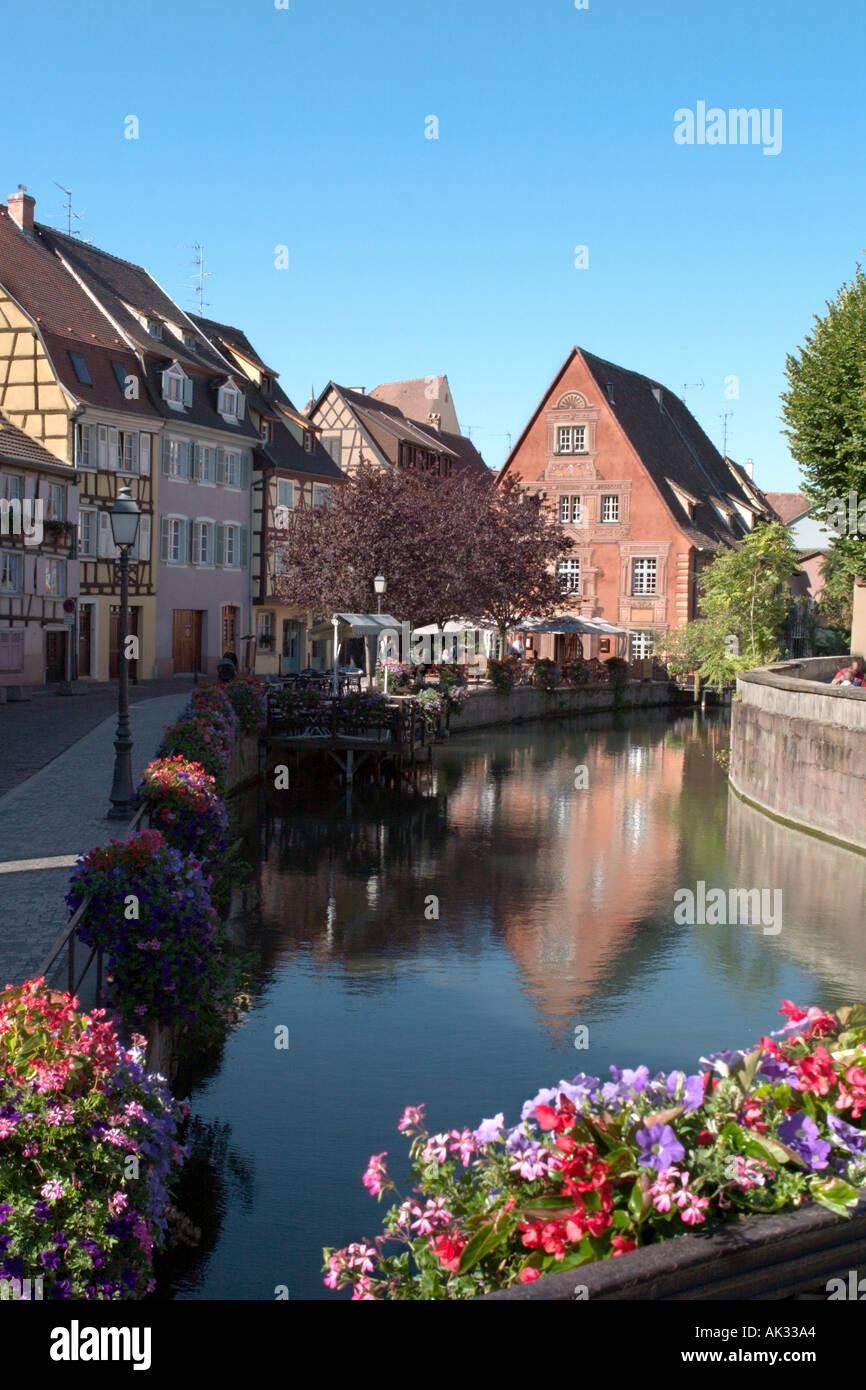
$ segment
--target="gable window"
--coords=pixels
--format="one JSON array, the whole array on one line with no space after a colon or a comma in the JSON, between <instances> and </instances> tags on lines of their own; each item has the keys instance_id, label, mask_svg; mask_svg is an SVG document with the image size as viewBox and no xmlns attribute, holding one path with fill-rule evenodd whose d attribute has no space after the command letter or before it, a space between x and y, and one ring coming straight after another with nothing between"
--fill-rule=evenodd
<instances>
[{"instance_id":1,"label":"gable window","mask_svg":"<svg viewBox=\"0 0 866 1390\"><path fill-rule=\"evenodd\" d=\"M81 384L92 385L92 380L85 360L83 356L80 352L69 350L69 356L77 379Z\"/></svg>"},{"instance_id":2,"label":"gable window","mask_svg":"<svg viewBox=\"0 0 866 1390\"><path fill-rule=\"evenodd\" d=\"M305 452L312 453L314 449L314 437L312 433L308 431L304 431L304 444Z\"/></svg>"},{"instance_id":3,"label":"gable window","mask_svg":"<svg viewBox=\"0 0 866 1390\"><path fill-rule=\"evenodd\" d=\"M164 326L160 320L150 319L147 323L147 330L151 337L161 340L164 338Z\"/></svg>"},{"instance_id":4,"label":"gable window","mask_svg":"<svg viewBox=\"0 0 866 1390\"><path fill-rule=\"evenodd\" d=\"M294 506L294 484L293 480L277 479L277 506L291 510Z\"/></svg>"},{"instance_id":5,"label":"gable window","mask_svg":"<svg viewBox=\"0 0 866 1390\"><path fill-rule=\"evenodd\" d=\"M619 495L602 495L601 500L601 507L600 518L602 523L614 523L619 521Z\"/></svg>"},{"instance_id":6,"label":"gable window","mask_svg":"<svg viewBox=\"0 0 866 1390\"><path fill-rule=\"evenodd\" d=\"M0 496L3 500L12 501L18 501L22 500L23 488L23 480L20 475L4 474L0 476Z\"/></svg>"},{"instance_id":7,"label":"gable window","mask_svg":"<svg viewBox=\"0 0 866 1390\"><path fill-rule=\"evenodd\" d=\"M558 561L557 573L561 594L578 593L580 584L580 563L579 558L568 557Z\"/></svg>"},{"instance_id":8,"label":"gable window","mask_svg":"<svg viewBox=\"0 0 866 1390\"><path fill-rule=\"evenodd\" d=\"M269 376L262 374L260 378L260 390L266 394L270 392L271 388L271 384Z\"/></svg>"},{"instance_id":9,"label":"gable window","mask_svg":"<svg viewBox=\"0 0 866 1390\"><path fill-rule=\"evenodd\" d=\"M581 520L581 497L576 495L561 495L560 502L559 520L561 524L567 524L578 525Z\"/></svg>"},{"instance_id":10,"label":"gable window","mask_svg":"<svg viewBox=\"0 0 866 1390\"><path fill-rule=\"evenodd\" d=\"M185 334L183 338L184 345L189 351L197 351L197 341L193 335Z\"/></svg>"},{"instance_id":11,"label":"gable window","mask_svg":"<svg viewBox=\"0 0 866 1390\"><path fill-rule=\"evenodd\" d=\"M65 486L61 484L48 484L45 512L45 520L60 522L65 521Z\"/></svg>"},{"instance_id":12,"label":"gable window","mask_svg":"<svg viewBox=\"0 0 866 1390\"><path fill-rule=\"evenodd\" d=\"M7 552L0 552L0 592L7 593L21 593L23 580L23 555Z\"/></svg>"},{"instance_id":13,"label":"gable window","mask_svg":"<svg viewBox=\"0 0 866 1390\"><path fill-rule=\"evenodd\" d=\"M95 509L89 508L81 508L79 512L78 543L79 555L83 558L95 558L97 553L97 513Z\"/></svg>"},{"instance_id":14,"label":"gable window","mask_svg":"<svg viewBox=\"0 0 866 1390\"><path fill-rule=\"evenodd\" d=\"M313 485L313 507L330 508L332 500L332 490L330 486L320 485Z\"/></svg>"},{"instance_id":15,"label":"gable window","mask_svg":"<svg viewBox=\"0 0 866 1390\"><path fill-rule=\"evenodd\" d=\"M162 389L163 399L174 409L179 410L192 405L193 399L193 382L176 362L162 372Z\"/></svg>"},{"instance_id":16,"label":"gable window","mask_svg":"<svg viewBox=\"0 0 866 1390\"><path fill-rule=\"evenodd\" d=\"M557 454L574 454L586 452L586 425L562 425L557 427Z\"/></svg>"},{"instance_id":17,"label":"gable window","mask_svg":"<svg viewBox=\"0 0 866 1390\"><path fill-rule=\"evenodd\" d=\"M218 411L223 417L233 421L238 421L242 419L244 414L244 403L243 396L233 382L228 381L218 389L217 407Z\"/></svg>"},{"instance_id":18,"label":"gable window","mask_svg":"<svg viewBox=\"0 0 866 1390\"><path fill-rule=\"evenodd\" d=\"M654 655L654 638L652 630L631 631L630 638L630 660L634 661L647 659Z\"/></svg>"},{"instance_id":19,"label":"gable window","mask_svg":"<svg viewBox=\"0 0 866 1390\"><path fill-rule=\"evenodd\" d=\"M656 593L657 564L656 558L635 558L632 562L632 595L648 595Z\"/></svg>"},{"instance_id":20,"label":"gable window","mask_svg":"<svg viewBox=\"0 0 866 1390\"><path fill-rule=\"evenodd\" d=\"M263 442L269 444L273 442L273 427L271 421L264 419L261 422L260 432Z\"/></svg>"}]
</instances>

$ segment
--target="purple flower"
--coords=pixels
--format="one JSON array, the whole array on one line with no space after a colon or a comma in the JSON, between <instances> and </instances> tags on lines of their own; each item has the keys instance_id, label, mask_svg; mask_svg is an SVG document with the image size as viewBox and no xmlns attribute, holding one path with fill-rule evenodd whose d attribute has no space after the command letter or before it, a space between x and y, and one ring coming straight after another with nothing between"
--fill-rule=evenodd
<instances>
[{"instance_id":1,"label":"purple flower","mask_svg":"<svg viewBox=\"0 0 866 1390\"><path fill-rule=\"evenodd\" d=\"M483 1120L481 1124L473 1134L478 1144L491 1144L504 1135L504 1113L500 1112L492 1118Z\"/></svg>"},{"instance_id":2,"label":"purple flower","mask_svg":"<svg viewBox=\"0 0 866 1390\"><path fill-rule=\"evenodd\" d=\"M33 1209L33 1213L36 1218L42 1220L48 1220L52 1219L52 1212L47 1202L43 1200L37 1200L34 1204Z\"/></svg>"},{"instance_id":3,"label":"purple flower","mask_svg":"<svg viewBox=\"0 0 866 1390\"><path fill-rule=\"evenodd\" d=\"M842 1148L852 1154L863 1155L866 1151L866 1131L856 1128L830 1112L827 1116L828 1127Z\"/></svg>"},{"instance_id":4,"label":"purple flower","mask_svg":"<svg viewBox=\"0 0 866 1390\"><path fill-rule=\"evenodd\" d=\"M704 1084L702 1076L696 1074L688 1076L681 1071L674 1071L666 1078L666 1092L669 1097L674 1098L684 1105L686 1113L700 1108L704 1100Z\"/></svg>"},{"instance_id":5,"label":"purple flower","mask_svg":"<svg viewBox=\"0 0 866 1390\"><path fill-rule=\"evenodd\" d=\"M563 1094L578 1108L595 1094L600 1084L599 1078L591 1077L581 1073L576 1076L571 1082L560 1081L557 1091Z\"/></svg>"},{"instance_id":6,"label":"purple flower","mask_svg":"<svg viewBox=\"0 0 866 1390\"><path fill-rule=\"evenodd\" d=\"M795 1069L783 1059L777 1059L770 1056L766 1056L761 1059L758 1069L758 1073L774 1082L784 1081Z\"/></svg>"},{"instance_id":7,"label":"purple flower","mask_svg":"<svg viewBox=\"0 0 866 1390\"><path fill-rule=\"evenodd\" d=\"M9 1203L2 1203L0 1206L0 1222L4 1221L12 1214L13 1208Z\"/></svg>"},{"instance_id":8,"label":"purple flower","mask_svg":"<svg viewBox=\"0 0 866 1390\"><path fill-rule=\"evenodd\" d=\"M527 1100L524 1104L521 1111L521 1119L525 1121L534 1118L536 1105L555 1105L558 1095L558 1088L542 1088L532 1100Z\"/></svg>"},{"instance_id":9,"label":"purple flower","mask_svg":"<svg viewBox=\"0 0 866 1390\"><path fill-rule=\"evenodd\" d=\"M828 1167L828 1157L831 1151L831 1144L820 1139L818 1127L809 1115L799 1112L786 1119L779 1127L779 1138L814 1170L820 1170Z\"/></svg>"},{"instance_id":10,"label":"purple flower","mask_svg":"<svg viewBox=\"0 0 866 1390\"><path fill-rule=\"evenodd\" d=\"M685 1151L671 1126L658 1124L638 1129L636 1137L642 1166L664 1171L683 1159Z\"/></svg>"}]
</instances>

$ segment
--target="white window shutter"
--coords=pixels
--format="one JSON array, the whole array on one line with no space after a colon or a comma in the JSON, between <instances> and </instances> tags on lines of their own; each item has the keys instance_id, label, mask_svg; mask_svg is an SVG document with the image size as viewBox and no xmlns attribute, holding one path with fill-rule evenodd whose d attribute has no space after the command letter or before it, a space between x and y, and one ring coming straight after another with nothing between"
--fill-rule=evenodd
<instances>
[{"instance_id":1,"label":"white window shutter","mask_svg":"<svg viewBox=\"0 0 866 1390\"><path fill-rule=\"evenodd\" d=\"M238 421L243 421L245 414L245 396L238 390L237 397L237 417Z\"/></svg>"},{"instance_id":2,"label":"white window shutter","mask_svg":"<svg viewBox=\"0 0 866 1390\"><path fill-rule=\"evenodd\" d=\"M98 551L99 558L113 558L116 549L111 532L110 519L108 511L100 511L99 516L99 528Z\"/></svg>"},{"instance_id":3,"label":"white window shutter","mask_svg":"<svg viewBox=\"0 0 866 1390\"><path fill-rule=\"evenodd\" d=\"M150 563L151 533L151 516L143 513L140 519L137 546L137 551L139 560L144 563Z\"/></svg>"},{"instance_id":4,"label":"white window shutter","mask_svg":"<svg viewBox=\"0 0 866 1390\"><path fill-rule=\"evenodd\" d=\"M163 516L160 520L160 558L163 562L168 560L169 537L169 519Z\"/></svg>"},{"instance_id":5,"label":"white window shutter","mask_svg":"<svg viewBox=\"0 0 866 1390\"><path fill-rule=\"evenodd\" d=\"M140 472L142 476L149 476L151 468L151 454L152 436L148 433L141 433L139 439L139 454Z\"/></svg>"},{"instance_id":6,"label":"white window shutter","mask_svg":"<svg viewBox=\"0 0 866 1390\"><path fill-rule=\"evenodd\" d=\"M187 407L191 406L193 401L193 382L191 378L185 376L183 379L183 404Z\"/></svg>"},{"instance_id":7,"label":"white window shutter","mask_svg":"<svg viewBox=\"0 0 866 1390\"><path fill-rule=\"evenodd\" d=\"M225 562L225 527L223 523L217 522L215 528L215 543L214 564L218 566L223 566Z\"/></svg>"},{"instance_id":8,"label":"white window shutter","mask_svg":"<svg viewBox=\"0 0 866 1390\"><path fill-rule=\"evenodd\" d=\"M109 427L108 434L108 468L112 471L116 471L118 467L119 463L120 439L119 432L116 427Z\"/></svg>"},{"instance_id":9,"label":"white window shutter","mask_svg":"<svg viewBox=\"0 0 866 1390\"><path fill-rule=\"evenodd\" d=\"M97 464L100 469L106 469L109 467L108 458L108 427L104 425L98 425L97 430Z\"/></svg>"}]
</instances>

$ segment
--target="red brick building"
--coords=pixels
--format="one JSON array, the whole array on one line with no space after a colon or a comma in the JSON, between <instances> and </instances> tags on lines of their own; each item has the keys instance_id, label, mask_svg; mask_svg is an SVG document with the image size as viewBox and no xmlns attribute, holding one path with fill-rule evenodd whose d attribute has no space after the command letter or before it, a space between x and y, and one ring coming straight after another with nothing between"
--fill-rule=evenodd
<instances>
[{"instance_id":1,"label":"red brick building","mask_svg":"<svg viewBox=\"0 0 866 1390\"><path fill-rule=\"evenodd\" d=\"M604 619L629 630L629 656L634 660L653 654L655 640L696 616L697 576L720 546L735 546L760 518L774 516L764 496L744 470L724 459L677 396L659 383L574 347L520 437L498 477L517 476L528 490L545 494L564 531L576 544L559 562L564 612ZM548 637L540 653L561 656Z\"/></svg>"}]
</instances>

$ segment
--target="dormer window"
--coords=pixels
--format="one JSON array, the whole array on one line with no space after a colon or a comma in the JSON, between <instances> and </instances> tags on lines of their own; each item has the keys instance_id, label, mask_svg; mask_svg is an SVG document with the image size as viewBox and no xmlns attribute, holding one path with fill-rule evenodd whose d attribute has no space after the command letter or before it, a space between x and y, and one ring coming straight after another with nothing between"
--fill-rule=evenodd
<instances>
[{"instance_id":1,"label":"dormer window","mask_svg":"<svg viewBox=\"0 0 866 1390\"><path fill-rule=\"evenodd\" d=\"M197 341L194 336L187 334L183 338L184 345L189 351L197 351Z\"/></svg>"},{"instance_id":2,"label":"dormer window","mask_svg":"<svg viewBox=\"0 0 866 1390\"><path fill-rule=\"evenodd\" d=\"M304 431L304 448L306 453L313 453L314 447L314 439L313 434L309 431Z\"/></svg>"},{"instance_id":3,"label":"dormer window","mask_svg":"<svg viewBox=\"0 0 866 1390\"><path fill-rule=\"evenodd\" d=\"M150 319L147 322L147 330L150 336L163 341L164 335L164 325L160 320Z\"/></svg>"},{"instance_id":4,"label":"dormer window","mask_svg":"<svg viewBox=\"0 0 866 1390\"><path fill-rule=\"evenodd\" d=\"M176 361L162 373L162 390L163 398L172 409L180 410L192 405L193 395L193 383Z\"/></svg>"},{"instance_id":5,"label":"dormer window","mask_svg":"<svg viewBox=\"0 0 866 1390\"><path fill-rule=\"evenodd\" d=\"M217 409L224 419L234 422L238 422L243 418L244 410L244 398L234 382L230 379L219 388Z\"/></svg>"},{"instance_id":6,"label":"dormer window","mask_svg":"<svg viewBox=\"0 0 866 1390\"><path fill-rule=\"evenodd\" d=\"M262 374L260 380L260 390L267 395L271 389L271 382L269 376Z\"/></svg>"},{"instance_id":7,"label":"dormer window","mask_svg":"<svg viewBox=\"0 0 866 1390\"><path fill-rule=\"evenodd\" d=\"M263 419L261 423L260 431L261 437L264 443L269 444L273 442L273 426L271 421Z\"/></svg>"}]
</instances>

